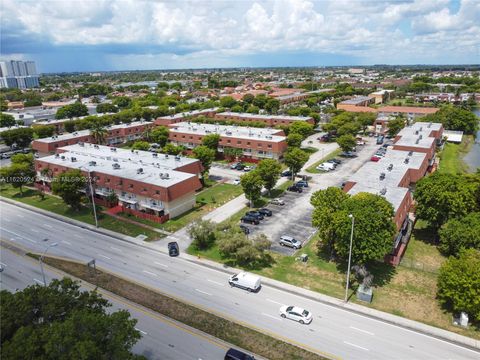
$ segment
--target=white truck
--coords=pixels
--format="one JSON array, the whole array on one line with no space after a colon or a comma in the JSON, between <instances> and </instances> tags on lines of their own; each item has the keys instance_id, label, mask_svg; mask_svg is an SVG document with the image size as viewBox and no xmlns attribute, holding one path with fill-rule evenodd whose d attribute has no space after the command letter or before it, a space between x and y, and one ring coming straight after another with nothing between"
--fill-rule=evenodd
<instances>
[{"instance_id":1,"label":"white truck","mask_svg":"<svg viewBox=\"0 0 480 360\"><path fill-rule=\"evenodd\" d=\"M242 272L237 274L231 275L228 281L230 286L245 289L250 292L256 292L260 290L261 286L261 279L257 276L246 272Z\"/></svg>"}]
</instances>

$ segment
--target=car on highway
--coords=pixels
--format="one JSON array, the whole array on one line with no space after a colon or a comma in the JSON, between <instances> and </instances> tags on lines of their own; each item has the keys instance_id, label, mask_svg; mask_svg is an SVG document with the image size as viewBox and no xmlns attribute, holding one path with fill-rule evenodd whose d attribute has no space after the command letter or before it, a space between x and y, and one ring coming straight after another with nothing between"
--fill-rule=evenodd
<instances>
[{"instance_id":1,"label":"car on highway","mask_svg":"<svg viewBox=\"0 0 480 360\"><path fill-rule=\"evenodd\" d=\"M247 235L250 233L250 229L245 225L241 224L239 226L243 233Z\"/></svg>"},{"instance_id":2,"label":"car on highway","mask_svg":"<svg viewBox=\"0 0 480 360\"><path fill-rule=\"evenodd\" d=\"M179 247L177 242L169 242L167 246L168 246L168 248L169 256L174 257L179 255Z\"/></svg>"},{"instance_id":3,"label":"car on highway","mask_svg":"<svg viewBox=\"0 0 480 360\"><path fill-rule=\"evenodd\" d=\"M295 185L293 185L289 187L288 186L287 190L293 192L302 193L303 191L302 187L299 187Z\"/></svg>"},{"instance_id":4,"label":"car on highway","mask_svg":"<svg viewBox=\"0 0 480 360\"><path fill-rule=\"evenodd\" d=\"M236 287L243 288L250 292L256 292L260 290L261 286L261 280L259 276L255 275L245 272L239 272L241 273L231 275L228 281L231 287Z\"/></svg>"},{"instance_id":5,"label":"car on highway","mask_svg":"<svg viewBox=\"0 0 480 360\"><path fill-rule=\"evenodd\" d=\"M266 208L262 208L257 211L264 216L268 216L269 217L273 215L271 214L273 214L271 210Z\"/></svg>"},{"instance_id":6,"label":"car on highway","mask_svg":"<svg viewBox=\"0 0 480 360\"><path fill-rule=\"evenodd\" d=\"M255 224L253 225L258 225L260 222L260 220L255 217L250 216L246 215L241 218L241 222L246 223Z\"/></svg>"},{"instance_id":7,"label":"car on highway","mask_svg":"<svg viewBox=\"0 0 480 360\"><path fill-rule=\"evenodd\" d=\"M284 318L290 319L298 322L301 324L309 324L312 322L313 318L312 313L302 308L294 306L287 306L285 305L280 308L279 312L281 317Z\"/></svg>"},{"instance_id":8,"label":"car on highway","mask_svg":"<svg viewBox=\"0 0 480 360\"><path fill-rule=\"evenodd\" d=\"M309 181L302 180L298 181L295 185L298 187L303 187L307 188L309 187L308 182Z\"/></svg>"},{"instance_id":9,"label":"car on highway","mask_svg":"<svg viewBox=\"0 0 480 360\"><path fill-rule=\"evenodd\" d=\"M285 203L283 199L277 198L275 198L271 200L270 204L282 206L286 204Z\"/></svg>"},{"instance_id":10,"label":"car on highway","mask_svg":"<svg viewBox=\"0 0 480 360\"><path fill-rule=\"evenodd\" d=\"M233 181L233 185L239 185L241 183L240 179L234 179Z\"/></svg>"},{"instance_id":11,"label":"car on highway","mask_svg":"<svg viewBox=\"0 0 480 360\"><path fill-rule=\"evenodd\" d=\"M282 235L280 238L279 244L282 246L285 246L290 247L295 249L299 249L302 247L302 243L291 236L286 235Z\"/></svg>"},{"instance_id":12,"label":"car on highway","mask_svg":"<svg viewBox=\"0 0 480 360\"><path fill-rule=\"evenodd\" d=\"M252 356L242 351L236 349L230 348L227 352L224 358L224 360L255 360L254 356Z\"/></svg>"}]
</instances>

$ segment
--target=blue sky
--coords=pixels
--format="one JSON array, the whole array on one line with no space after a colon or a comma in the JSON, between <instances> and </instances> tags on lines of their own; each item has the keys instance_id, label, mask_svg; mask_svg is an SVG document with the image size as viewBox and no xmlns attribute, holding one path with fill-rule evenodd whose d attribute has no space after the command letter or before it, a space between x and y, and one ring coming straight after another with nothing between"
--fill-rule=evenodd
<instances>
[{"instance_id":1,"label":"blue sky","mask_svg":"<svg viewBox=\"0 0 480 360\"><path fill-rule=\"evenodd\" d=\"M222 67L289 66L365 65L374 64L451 64L480 63L480 0L364 1L326 1L290 0L268 1L184 1L90 0L86 1L76 0L2 0L0 7L1 29L1 59L34 59L41 72L123 70Z\"/></svg>"}]
</instances>

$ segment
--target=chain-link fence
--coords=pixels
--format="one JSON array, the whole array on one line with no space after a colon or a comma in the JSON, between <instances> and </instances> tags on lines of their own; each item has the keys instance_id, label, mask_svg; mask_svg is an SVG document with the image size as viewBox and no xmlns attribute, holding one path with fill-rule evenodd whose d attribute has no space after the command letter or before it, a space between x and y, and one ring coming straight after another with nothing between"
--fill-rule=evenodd
<instances>
[{"instance_id":1,"label":"chain-link fence","mask_svg":"<svg viewBox=\"0 0 480 360\"><path fill-rule=\"evenodd\" d=\"M423 271L437 274L439 271L439 266L435 266L433 265L427 264L410 259L406 258L403 258L400 263L399 266L409 268L415 269Z\"/></svg>"}]
</instances>

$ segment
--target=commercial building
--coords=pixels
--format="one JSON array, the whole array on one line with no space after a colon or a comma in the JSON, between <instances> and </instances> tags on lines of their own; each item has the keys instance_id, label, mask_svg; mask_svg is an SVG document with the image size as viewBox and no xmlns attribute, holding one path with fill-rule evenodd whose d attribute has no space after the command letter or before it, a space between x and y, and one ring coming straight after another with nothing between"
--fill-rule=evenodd
<instances>
[{"instance_id":1,"label":"commercial building","mask_svg":"<svg viewBox=\"0 0 480 360\"><path fill-rule=\"evenodd\" d=\"M21 89L37 87L39 86L39 77L35 65L34 61L19 61L11 60L9 61L0 61L0 88L17 88Z\"/></svg>"},{"instance_id":2,"label":"commercial building","mask_svg":"<svg viewBox=\"0 0 480 360\"><path fill-rule=\"evenodd\" d=\"M269 128L256 128L236 126L228 126L209 124L203 124L187 122L183 122L170 125L169 139L173 144L185 146L188 149L192 149L201 144L204 136L211 134L219 134L220 136L218 151L223 153L225 148L234 148L242 150L242 158L246 160L254 161L266 158L276 159L280 159L287 148L286 138L282 130Z\"/></svg>"},{"instance_id":3,"label":"commercial building","mask_svg":"<svg viewBox=\"0 0 480 360\"><path fill-rule=\"evenodd\" d=\"M368 106L375 103L375 98L370 96L358 96L353 98L343 101L337 104L337 109L353 112L375 112L377 110Z\"/></svg>"},{"instance_id":4,"label":"commercial building","mask_svg":"<svg viewBox=\"0 0 480 360\"><path fill-rule=\"evenodd\" d=\"M213 118L219 108L210 108L208 109L196 110L192 111L179 113L172 115L165 116L159 117L155 120L155 125L159 125L166 126L180 122L189 121L194 118L199 116L203 116Z\"/></svg>"},{"instance_id":5,"label":"commercial building","mask_svg":"<svg viewBox=\"0 0 480 360\"><path fill-rule=\"evenodd\" d=\"M54 154L58 148L79 143L80 142L94 143L95 141L89 130L84 130L71 133L56 135L47 138L37 139L32 142L32 149L37 152L39 156L44 156ZM107 145L116 145L130 141L141 139L145 130L153 125L153 122L140 121L127 124L112 125L106 127L107 133L105 140Z\"/></svg>"},{"instance_id":6,"label":"commercial building","mask_svg":"<svg viewBox=\"0 0 480 360\"><path fill-rule=\"evenodd\" d=\"M57 154L35 160L35 168L37 175L37 186L49 191L52 178L70 169L79 169L84 176L92 179L92 186L96 203L113 208L116 212L125 212L144 218L161 223L192 209L195 205L195 191L201 188L200 179L201 165L198 160L184 157L140 151L133 151L85 143L80 143L75 145L59 148ZM85 192L90 194L89 183L85 183Z\"/></svg>"},{"instance_id":7,"label":"commercial building","mask_svg":"<svg viewBox=\"0 0 480 360\"><path fill-rule=\"evenodd\" d=\"M297 116L279 115L265 115L245 113L227 112L223 112L221 113L217 113L213 118L224 121L232 121L240 123L246 123L250 122L263 123L271 127L275 126L284 125L290 125L295 122L305 122L313 125L316 123L312 117Z\"/></svg>"},{"instance_id":8,"label":"commercial building","mask_svg":"<svg viewBox=\"0 0 480 360\"><path fill-rule=\"evenodd\" d=\"M377 104L382 104L387 102L393 98L394 90L379 90L369 94L369 97L373 97L374 99L374 103Z\"/></svg>"},{"instance_id":9,"label":"commercial building","mask_svg":"<svg viewBox=\"0 0 480 360\"><path fill-rule=\"evenodd\" d=\"M410 237L413 224L413 216L409 216L412 209L413 199L410 188L429 171L433 169L436 144L441 140L443 132L442 124L422 123L417 123L402 130L395 139L392 147L388 149L385 156L377 162L370 162L365 164L345 183L344 191L351 195L363 192L371 193L383 196L392 206L394 210L393 220L396 226L397 233L393 240L391 252L386 256L386 260L392 264L397 265L404 253Z\"/></svg>"}]
</instances>

